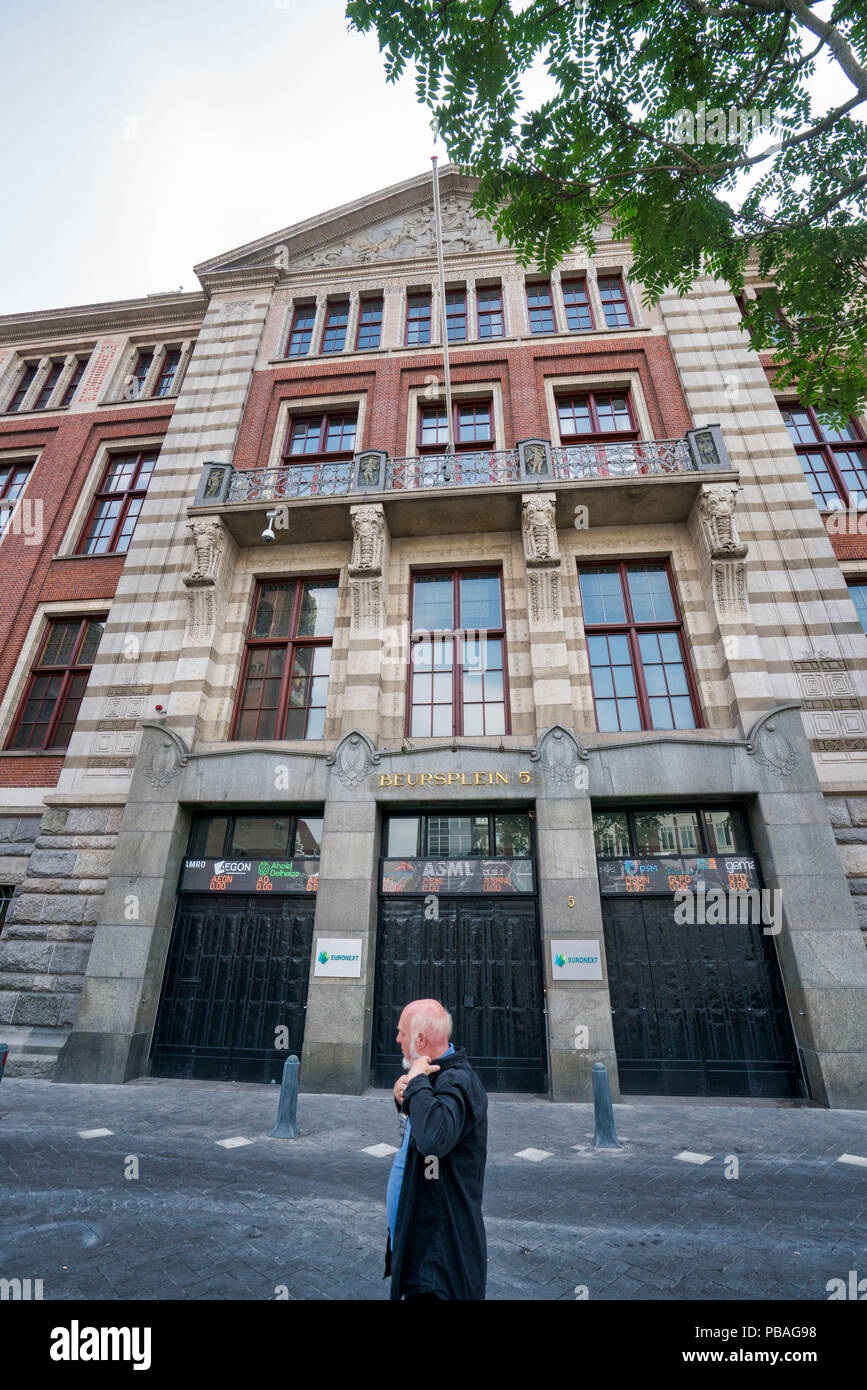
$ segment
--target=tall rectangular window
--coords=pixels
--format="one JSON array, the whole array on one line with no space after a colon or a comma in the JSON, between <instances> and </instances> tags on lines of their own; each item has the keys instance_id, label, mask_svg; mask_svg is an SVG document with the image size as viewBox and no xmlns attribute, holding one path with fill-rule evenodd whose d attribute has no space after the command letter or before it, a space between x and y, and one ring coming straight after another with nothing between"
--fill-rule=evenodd
<instances>
[{"instance_id":1,"label":"tall rectangular window","mask_svg":"<svg viewBox=\"0 0 867 1390\"><path fill-rule=\"evenodd\" d=\"M781 408L783 418L817 505L822 510L843 509L852 502L863 507L867 498L867 443L857 422L853 417L842 427L832 425L810 408L794 405Z\"/></svg>"},{"instance_id":2,"label":"tall rectangular window","mask_svg":"<svg viewBox=\"0 0 867 1390\"><path fill-rule=\"evenodd\" d=\"M22 494L32 466L32 461L23 461L6 464L0 463L0 535L1 537L14 511L14 504Z\"/></svg>"},{"instance_id":3,"label":"tall rectangular window","mask_svg":"<svg viewBox=\"0 0 867 1390\"><path fill-rule=\"evenodd\" d=\"M14 889L12 885L0 885L0 936L2 933L10 902L11 902Z\"/></svg>"},{"instance_id":4,"label":"tall rectangular window","mask_svg":"<svg viewBox=\"0 0 867 1390\"><path fill-rule=\"evenodd\" d=\"M321 352L326 353L339 352L344 349L349 315L349 300L344 300L328 302Z\"/></svg>"},{"instance_id":5,"label":"tall rectangular window","mask_svg":"<svg viewBox=\"0 0 867 1390\"><path fill-rule=\"evenodd\" d=\"M407 299L406 338L406 345L418 345L429 344L431 340L431 295L427 293L409 295Z\"/></svg>"},{"instance_id":6,"label":"tall rectangular window","mask_svg":"<svg viewBox=\"0 0 867 1390\"><path fill-rule=\"evenodd\" d=\"M19 411L26 396L37 375L38 363L27 364L18 382L15 392L6 408L6 412L13 413Z\"/></svg>"},{"instance_id":7,"label":"tall rectangular window","mask_svg":"<svg viewBox=\"0 0 867 1390\"><path fill-rule=\"evenodd\" d=\"M453 437L456 450L472 450L482 448L493 449L493 416L491 399L477 401L453 402ZM420 453L431 452L444 452L447 448L447 416L445 404L422 407L419 413L418 445Z\"/></svg>"},{"instance_id":8,"label":"tall rectangular window","mask_svg":"<svg viewBox=\"0 0 867 1390\"><path fill-rule=\"evenodd\" d=\"M642 729L690 729L698 726L698 705L686 659L682 626L668 567L665 563L623 564L580 567L579 578L598 729L602 731L634 731Z\"/></svg>"},{"instance_id":9,"label":"tall rectangular window","mask_svg":"<svg viewBox=\"0 0 867 1390\"><path fill-rule=\"evenodd\" d=\"M153 349L139 351L129 384L127 399L135 399L141 397L154 357Z\"/></svg>"},{"instance_id":10,"label":"tall rectangular window","mask_svg":"<svg viewBox=\"0 0 867 1390\"><path fill-rule=\"evenodd\" d=\"M357 345L358 350L379 348L381 341L383 310L383 299L379 297L360 300Z\"/></svg>"},{"instance_id":11,"label":"tall rectangular window","mask_svg":"<svg viewBox=\"0 0 867 1390\"><path fill-rule=\"evenodd\" d=\"M478 337L482 339L503 337L504 333L504 320L501 288L497 286L479 286L477 290L477 305Z\"/></svg>"},{"instance_id":12,"label":"tall rectangular window","mask_svg":"<svg viewBox=\"0 0 867 1390\"><path fill-rule=\"evenodd\" d=\"M241 694L236 712L232 737L239 740L321 739L323 735L338 591L338 580L329 578L260 583L255 596L240 683Z\"/></svg>"},{"instance_id":13,"label":"tall rectangular window","mask_svg":"<svg viewBox=\"0 0 867 1390\"><path fill-rule=\"evenodd\" d=\"M33 409L38 410L45 409L57 385L64 367L64 361L53 361L41 388L33 405Z\"/></svg>"},{"instance_id":14,"label":"tall rectangular window","mask_svg":"<svg viewBox=\"0 0 867 1390\"><path fill-rule=\"evenodd\" d=\"M127 553L159 452L156 448L126 455L113 455L108 461L77 551L78 554Z\"/></svg>"},{"instance_id":15,"label":"tall rectangular window","mask_svg":"<svg viewBox=\"0 0 867 1390\"><path fill-rule=\"evenodd\" d=\"M632 321L626 298L621 275L598 276L598 287L608 329L632 326Z\"/></svg>"},{"instance_id":16,"label":"tall rectangular window","mask_svg":"<svg viewBox=\"0 0 867 1390\"><path fill-rule=\"evenodd\" d=\"M7 750L30 749L41 751L63 750L68 746L105 623L103 616L65 618L50 621L29 677L27 686L6 746Z\"/></svg>"},{"instance_id":17,"label":"tall rectangular window","mask_svg":"<svg viewBox=\"0 0 867 1390\"><path fill-rule=\"evenodd\" d=\"M78 357L76 359L72 375L67 385L62 399L60 403L62 408L67 407L73 399L84 374L89 361L89 357Z\"/></svg>"},{"instance_id":18,"label":"tall rectangular window","mask_svg":"<svg viewBox=\"0 0 867 1390\"><path fill-rule=\"evenodd\" d=\"M549 282L527 283L527 298L529 317L530 331L535 334L555 332L555 323L551 291Z\"/></svg>"},{"instance_id":19,"label":"tall rectangular window","mask_svg":"<svg viewBox=\"0 0 867 1390\"><path fill-rule=\"evenodd\" d=\"M568 329L573 332L588 331L593 328L593 323L586 281L582 279L561 282Z\"/></svg>"},{"instance_id":20,"label":"tall rectangular window","mask_svg":"<svg viewBox=\"0 0 867 1390\"><path fill-rule=\"evenodd\" d=\"M315 304L296 306L287 347L287 356L293 356L308 355L310 348L315 318Z\"/></svg>"},{"instance_id":21,"label":"tall rectangular window","mask_svg":"<svg viewBox=\"0 0 867 1390\"><path fill-rule=\"evenodd\" d=\"M501 575L498 571L455 571L447 573L413 575L411 604L412 626L407 714L407 734L421 736L486 735L509 733L506 682L506 652Z\"/></svg>"},{"instance_id":22,"label":"tall rectangular window","mask_svg":"<svg viewBox=\"0 0 867 1390\"><path fill-rule=\"evenodd\" d=\"M638 432L632 413L628 394L624 393L593 393L557 398L557 406L560 437L562 442L576 442L589 439L612 439L636 437Z\"/></svg>"},{"instance_id":23,"label":"tall rectangular window","mask_svg":"<svg viewBox=\"0 0 867 1390\"><path fill-rule=\"evenodd\" d=\"M446 292L447 328L449 342L463 341L467 340L467 308L466 295L463 290L452 290Z\"/></svg>"},{"instance_id":24,"label":"tall rectangular window","mask_svg":"<svg viewBox=\"0 0 867 1390\"><path fill-rule=\"evenodd\" d=\"M160 368L156 386L154 392L154 397L163 397L169 394L172 388L180 361L181 355L181 348L171 348L166 350Z\"/></svg>"}]
</instances>

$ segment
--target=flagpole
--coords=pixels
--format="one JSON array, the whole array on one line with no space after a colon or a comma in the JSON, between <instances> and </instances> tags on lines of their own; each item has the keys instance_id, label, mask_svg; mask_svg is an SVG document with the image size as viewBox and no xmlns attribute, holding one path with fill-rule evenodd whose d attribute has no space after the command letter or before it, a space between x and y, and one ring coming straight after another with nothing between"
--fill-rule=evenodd
<instances>
[{"instance_id":1,"label":"flagpole","mask_svg":"<svg viewBox=\"0 0 867 1390\"><path fill-rule=\"evenodd\" d=\"M440 326L443 356L447 426L447 453L454 454L454 438L452 404L448 339L447 307L446 302L439 189L438 156L434 154L431 158L433 169L433 193L438 272L440 309Z\"/></svg>"}]
</instances>

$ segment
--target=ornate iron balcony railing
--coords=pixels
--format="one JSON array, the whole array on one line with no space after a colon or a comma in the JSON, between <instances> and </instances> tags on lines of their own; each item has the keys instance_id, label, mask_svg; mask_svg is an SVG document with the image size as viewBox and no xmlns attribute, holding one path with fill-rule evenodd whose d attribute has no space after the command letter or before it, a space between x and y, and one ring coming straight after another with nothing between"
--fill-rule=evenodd
<instances>
[{"instance_id":1,"label":"ornate iron balcony railing","mask_svg":"<svg viewBox=\"0 0 867 1390\"><path fill-rule=\"evenodd\" d=\"M231 463L206 462L193 505L276 502L300 498L401 494L460 487L549 486L557 482L637 478L645 476L731 470L732 465L719 426L709 425L688 431L685 438L562 445L553 446L544 439L521 440L515 448L393 458L383 450L369 449L342 460L300 460L268 469L236 470Z\"/></svg>"},{"instance_id":2,"label":"ornate iron balcony railing","mask_svg":"<svg viewBox=\"0 0 867 1390\"><path fill-rule=\"evenodd\" d=\"M519 482L521 474L517 449L498 451L487 450L450 454L435 454L386 460L385 489L391 491L398 491L467 486L485 486Z\"/></svg>"},{"instance_id":3,"label":"ornate iron balcony railing","mask_svg":"<svg viewBox=\"0 0 867 1390\"><path fill-rule=\"evenodd\" d=\"M692 457L686 439L670 439L646 441L625 441L621 443L587 444L551 447L555 476L562 480L618 478L694 471L697 466Z\"/></svg>"}]
</instances>

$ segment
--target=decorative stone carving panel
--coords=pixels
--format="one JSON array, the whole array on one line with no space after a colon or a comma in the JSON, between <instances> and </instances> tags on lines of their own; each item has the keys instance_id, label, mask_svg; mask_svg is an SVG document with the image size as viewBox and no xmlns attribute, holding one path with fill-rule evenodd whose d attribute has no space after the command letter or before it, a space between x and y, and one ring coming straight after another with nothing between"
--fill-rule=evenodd
<instances>
[{"instance_id":1,"label":"decorative stone carving panel","mask_svg":"<svg viewBox=\"0 0 867 1390\"><path fill-rule=\"evenodd\" d=\"M559 569L547 568L532 568L528 570L529 594L529 609L531 626L536 627L559 622L562 616L561 581Z\"/></svg>"},{"instance_id":2,"label":"decorative stone carving panel","mask_svg":"<svg viewBox=\"0 0 867 1390\"><path fill-rule=\"evenodd\" d=\"M525 555L527 562L559 564L560 556L556 526L555 505L556 499L554 493L535 493L522 497L522 530Z\"/></svg>"},{"instance_id":3,"label":"decorative stone carving panel","mask_svg":"<svg viewBox=\"0 0 867 1390\"><path fill-rule=\"evenodd\" d=\"M384 542L386 528L383 506L374 504L366 504L351 508L351 516L353 529L353 548L349 571L350 575L359 575L367 573L382 573Z\"/></svg>"}]
</instances>

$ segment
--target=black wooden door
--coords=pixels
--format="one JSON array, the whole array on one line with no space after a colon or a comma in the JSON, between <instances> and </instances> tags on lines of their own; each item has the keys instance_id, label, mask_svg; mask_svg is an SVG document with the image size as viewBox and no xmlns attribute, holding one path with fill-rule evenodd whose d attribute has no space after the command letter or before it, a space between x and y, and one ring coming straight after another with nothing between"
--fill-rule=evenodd
<instances>
[{"instance_id":1,"label":"black wooden door","mask_svg":"<svg viewBox=\"0 0 867 1390\"><path fill-rule=\"evenodd\" d=\"M379 918L373 1039L373 1085L390 1087L401 1073L402 1057L395 1039L402 1007L415 998L438 998L454 1017L453 1045L466 1048L469 1060L488 1090L542 1092L547 1089L544 1011L535 902L527 900L439 898L439 920L425 920L422 899L383 899Z\"/></svg>"},{"instance_id":2,"label":"black wooden door","mask_svg":"<svg viewBox=\"0 0 867 1390\"><path fill-rule=\"evenodd\" d=\"M300 1056L303 1037L315 900L277 896L267 899L236 896L185 895L180 901L165 976L151 1054L152 1075L262 1082L280 1079L284 1060L293 1051ZM279 1026L287 1029L288 1048L277 1047Z\"/></svg>"},{"instance_id":3,"label":"black wooden door","mask_svg":"<svg viewBox=\"0 0 867 1390\"><path fill-rule=\"evenodd\" d=\"M760 924L675 924L672 899L650 898L642 900L603 900L604 929L620 1087L624 1094L639 1094L785 1097L805 1094L772 939L763 935Z\"/></svg>"}]
</instances>

